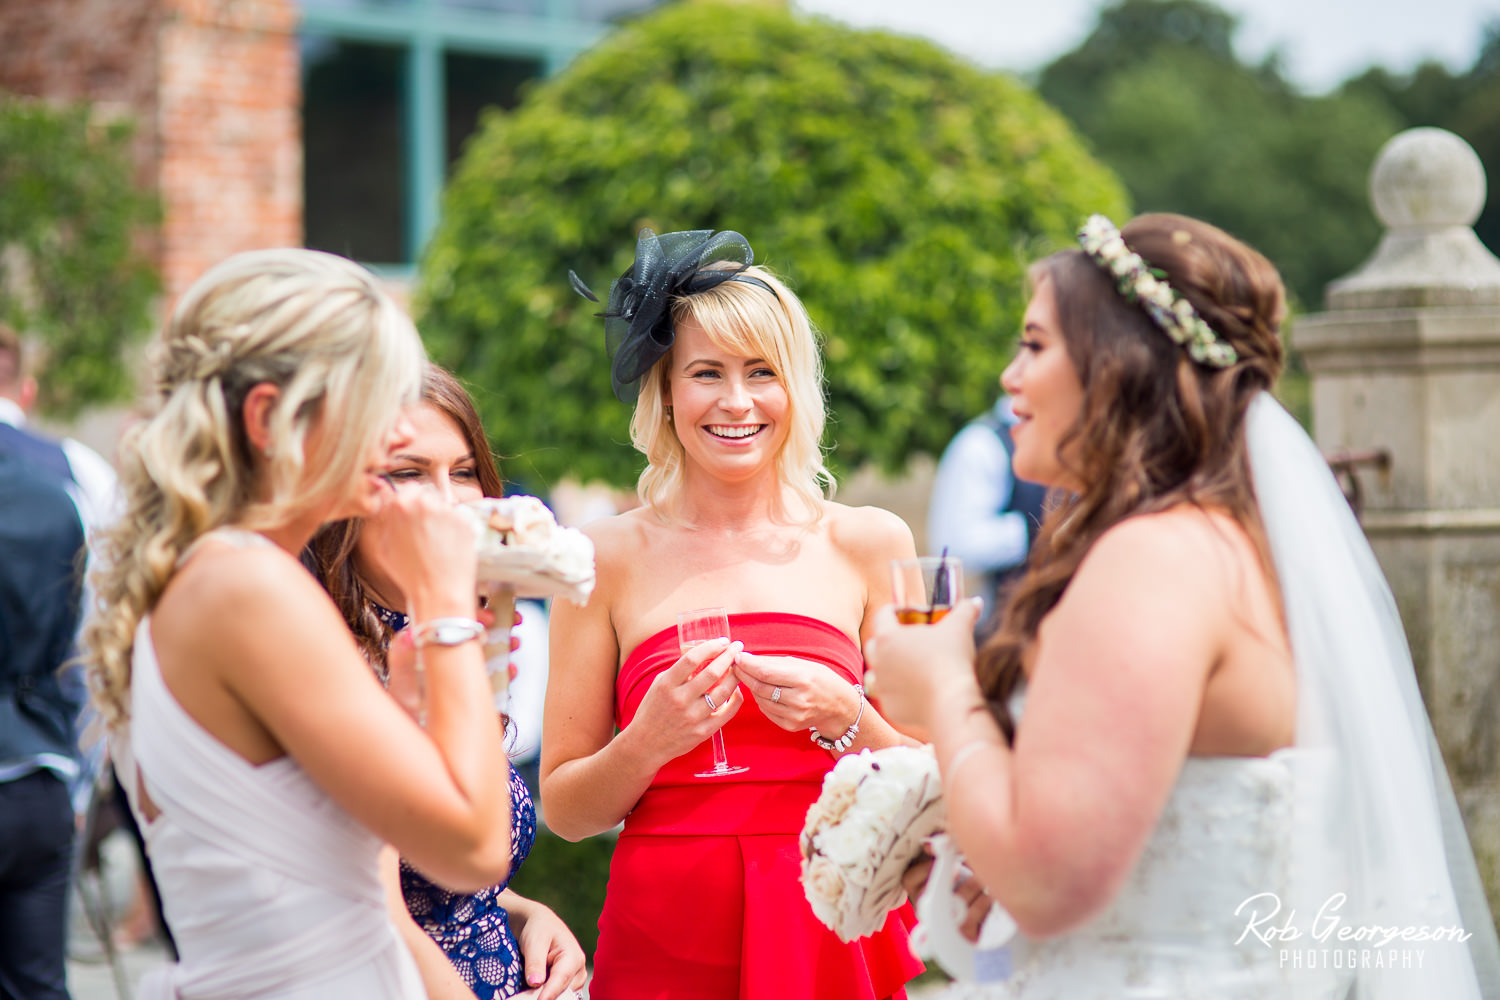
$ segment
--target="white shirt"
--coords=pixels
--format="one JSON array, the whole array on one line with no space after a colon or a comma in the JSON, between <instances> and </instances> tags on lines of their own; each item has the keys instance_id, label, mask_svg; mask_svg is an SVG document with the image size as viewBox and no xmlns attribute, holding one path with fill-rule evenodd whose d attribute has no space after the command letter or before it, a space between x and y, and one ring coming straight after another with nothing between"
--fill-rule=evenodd
<instances>
[{"instance_id":1,"label":"white shirt","mask_svg":"<svg viewBox=\"0 0 1500 1000\"><path fill-rule=\"evenodd\" d=\"M928 549L935 554L946 547L949 555L962 559L966 574L988 574L1007 570L1025 562L1029 546L1026 516L1023 512L1002 510L1010 500L1014 482L1010 456L996 434L983 424L970 424L960 431L948 445L938 465L928 509ZM1001 420L1014 422L1008 399L999 403Z\"/></svg>"}]
</instances>

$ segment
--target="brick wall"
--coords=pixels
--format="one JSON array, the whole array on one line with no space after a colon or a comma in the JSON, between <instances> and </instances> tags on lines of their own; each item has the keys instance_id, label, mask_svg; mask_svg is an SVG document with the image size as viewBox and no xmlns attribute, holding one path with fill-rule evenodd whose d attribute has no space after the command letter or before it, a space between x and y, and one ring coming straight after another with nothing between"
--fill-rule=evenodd
<instances>
[{"instance_id":1,"label":"brick wall","mask_svg":"<svg viewBox=\"0 0 1500 1000\"><path fill-rule=\"evenodd\" d=\"M164 201L162 271L169 297L182 290L209 266L235 251L263 247L302 244L302 200L299 57L296 36L296 9L291 0L159 0L169 9L160 34L159 112L157 122L161 156L159 182Z\"/></svg>"},{"instance_id":2,"label":"brick wall","mask_svg":"<svg viewBox=\"0 0 1500 1000\"><path fill-rule=\"evenodd\" d=\"M136 119L135 155L141 183L160 192L164 214L161 229L147 241L161 268L168 305L209 265L241 249L302 243L302 201L299 61L296 34L297 8L291 0L0 0L0 88L34 97L99 102L102 114L128 113Z\"/></svg>"}]
</instances>

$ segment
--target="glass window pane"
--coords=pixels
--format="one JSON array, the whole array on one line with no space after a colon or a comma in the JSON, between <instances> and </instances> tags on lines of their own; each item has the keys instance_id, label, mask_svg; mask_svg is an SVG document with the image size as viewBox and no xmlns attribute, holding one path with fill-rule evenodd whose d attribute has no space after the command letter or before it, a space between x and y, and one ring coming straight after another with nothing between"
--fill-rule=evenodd
<instances>
[{"instance_id":1,"label":"glass window pane","mask_svg":"<svg viewBox=\"0 0 1500 1000\"><path fill-rule=\"evenodd\" d=\"M574 0L574 9L578 19L592 21L609 21L648 10L660 5L663 0Z\"/></svg>"},{"instance_id":2,"label":"glass window pane","mask_svg":"<svg viewBox=\"0 0 1500 1000\"><path fill-rule=\"evenodd\" d=\"M477 127L481 111L487 106L498 106L509 111L518 103L521 85L544 74L544 64L539 60L482 56L448 52L445 61L447 105L447 162L451 165L462 151L465 142Z\"/></svg>"},{"instance_id":3,"label":"glass window pane","mask_svg":"<svg viewBox=\"0 0 1500 1000\"><path fill-rule=\"evenodd\" d=\"M394 263L404 261L403 108L404 49L360 44L304 34L302 40L305 225L305 245L369 262Z\"/></svg>"},{"instance_id":4,"label":"glass window pane","mask_svg":"<svg viewBox=\"0 0 1500 1000\"><path fill-rule=\"evenodd\" d=\"M513 14L539 15L544 12L545 0L440 0L441 6Z\"/></svg>"}]
</instances>

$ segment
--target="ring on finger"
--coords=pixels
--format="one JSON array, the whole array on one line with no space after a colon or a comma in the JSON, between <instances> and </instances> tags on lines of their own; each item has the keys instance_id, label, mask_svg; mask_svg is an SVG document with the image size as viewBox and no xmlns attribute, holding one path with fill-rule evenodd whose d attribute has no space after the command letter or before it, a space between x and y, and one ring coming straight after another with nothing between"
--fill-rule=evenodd
<instances>
[{"instance_id":1,"label":"ring on finger","mask_svg":"<svg viewBox=\"0 0 1500 1000\"><path fill-rule=\"evenodd\" d=\"M769 700L773 703L778 703L781 697L782 689L780 686L775 686L772 692Z\"/></svg>"},{"instance_id":2,"label":"ring on finger","mask_svg":"<svg viewBox=\"0 0 1500 1000\"><path fill-rule=\"evenodd\" d=\"M716 711L716 706L713 700L709 694L705 693L702 697L709 707L711 713Z\"/></svg>"}]
</instances>

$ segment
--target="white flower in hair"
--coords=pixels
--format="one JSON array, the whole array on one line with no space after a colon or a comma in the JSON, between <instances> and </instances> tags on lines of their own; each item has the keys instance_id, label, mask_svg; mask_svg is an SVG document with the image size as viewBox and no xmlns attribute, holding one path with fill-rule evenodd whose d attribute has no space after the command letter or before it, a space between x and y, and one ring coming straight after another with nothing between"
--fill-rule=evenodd
<instances>
[{"instance_id":1,"label":"white flower in hair","mask_svg":"<svg viewBox=\"0 0 1500 1000\"><path fill-rule=\"evenodd\" d=\"M1115 278L1116 287L1124 298L1139 305L1174 342L1187 346L1190 357L1197 362L1213 367L1224 368L1237 363L1238 355L1234 348L1220 337L1198 314L1190 302L1173 288L1160 271L1153 272L1142 258L1128 247L1119 231L1107 217L1095 214L1088 219L1078 233L1079 244L1089 256Z\"/></svg>"}]
</instances>

